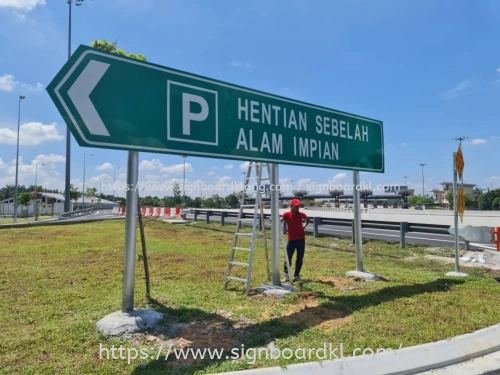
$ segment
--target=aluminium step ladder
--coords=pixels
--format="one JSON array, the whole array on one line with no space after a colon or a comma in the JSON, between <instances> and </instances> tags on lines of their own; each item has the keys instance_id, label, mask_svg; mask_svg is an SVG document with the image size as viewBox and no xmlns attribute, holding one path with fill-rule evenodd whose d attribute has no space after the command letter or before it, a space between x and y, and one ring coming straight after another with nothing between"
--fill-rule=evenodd
<instances>
[{"instance_id":1,"label":"aluminium step ladder","mask_svg":"<svg viewBox=\"0 0 500 375\"><path fill-rule=\"evenodd\" d=\"M236 226L235 235L233 239L224 288L227 289L227 285L231 280L242 282L246 285L246 290L245 295L249 293L253 268L254 253L256 245L257 238L262 238L265 256L267 276L268 280L271 281L271 258L269 257L268 242L272 244L272 238L268 238L267 234L272 232L266 230L266 226L264 214L264 206L262 198L266 189L258 188L262 186L262 181L270 181L270 166L266 163L258 163L250 162L245 179L245 185L242 195L240 208ZM247 204L246 190L250 184L251 179L256 179L256 191L255 204ZM286 262L287 266L288 274L290 274L291 270L286 250L286 243L282 235L280 238L280 247L284 252L284 257L280 259L280 266ZM246 277L238 277L232 275L234 266L247 267ZM235 260L236 252L249 252L248 262L244 262ZM253 219L245 219L243 211L246 208L254 208ZM242 223L251 223L252 229L251 233L241 233ZM281 270L280 275L285 275L293 285L293 277L292 279ZM246 245L240 245L242 238L246 238ZM262 176L263 169L267 169L267 177ZM250 176L253 168L255 171L255 177ZM262 235L257 235L257 230L261 231ZM279 232L283 233L282 228Z\"/></svg>"},{"instance_id":2,"label":"aluminium step ladder","mask_svg":"<svg viewBox=\"0 0 500 375\"><path fill-rule=\"evenodd\" d=\"M266 263L268 265L268 239L265 234L266 230L262 200L262 196L265 194L262 188L262 181L270 181L270 167L268 163L263 163L249 162L242 194L240 207L236 225L235 235L233 239L224 287L226 289L230 281L234 281L243 282L246 286L245 294L249 294L253 268L254 254L257 238L263 238ZM247 190L250 185L250 180L255 180L256 187L254 204L247 204ZM246 268L246 277L233 276L233 272L237 272L235 266ZM253 208L253 219L245 219L243 209ZM236 260L236 254L248 252L248 261L242 261ZM252 227L252 233L242 232L243 223L250 223ZM271 276L269 265L267 268L267 276L269 280ZM263 177L262 173L265 168L267 171L267 177ZM255 176L252 176L252 170L255 170ZM257 233L258 230L262 232L259 236Z\"/></svg>"}]
</instances>

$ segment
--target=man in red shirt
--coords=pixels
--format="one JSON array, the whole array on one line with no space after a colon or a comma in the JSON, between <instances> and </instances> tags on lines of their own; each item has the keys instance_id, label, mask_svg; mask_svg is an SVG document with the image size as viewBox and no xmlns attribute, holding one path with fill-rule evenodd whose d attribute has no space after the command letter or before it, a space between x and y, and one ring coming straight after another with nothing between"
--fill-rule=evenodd
<instances>
[{"instance_id":1,"label":"man in red shirt","mask_svg":"<svg viewBox=\"0 0 500 375\"><path fill-rule=\"evenodd\" d=\"M300 276L305 250L305 229L309 223L309 219L305 213L299 211L300 203L298 199L293 199L290 203L290 211L284 213L279 220L286 221L288 230L288 241L286 249L291 267L292 264L292 260L295 250L297 250L297 256L295 266L294 281L301 281ZM285 262L284 270L286 275L288 274L287 267ZM302 223L304 219L306 223Z\"/></svg>"}]
</instances>

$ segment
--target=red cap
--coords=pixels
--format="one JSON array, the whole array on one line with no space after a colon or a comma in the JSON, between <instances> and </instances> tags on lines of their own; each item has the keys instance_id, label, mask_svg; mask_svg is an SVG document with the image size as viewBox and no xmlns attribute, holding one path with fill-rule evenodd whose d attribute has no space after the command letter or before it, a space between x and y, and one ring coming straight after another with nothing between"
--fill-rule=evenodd
<instances>
[{"instance_id":1,"label":"red cap","mask_svg":"<svg viewBox=\"0 0 500 375\"><path fill-rule=\"evenodd\" d=\"M290 203L291 206L300 207L300 203L298 199L293 199Z\"/></svg>"}]
</instances>

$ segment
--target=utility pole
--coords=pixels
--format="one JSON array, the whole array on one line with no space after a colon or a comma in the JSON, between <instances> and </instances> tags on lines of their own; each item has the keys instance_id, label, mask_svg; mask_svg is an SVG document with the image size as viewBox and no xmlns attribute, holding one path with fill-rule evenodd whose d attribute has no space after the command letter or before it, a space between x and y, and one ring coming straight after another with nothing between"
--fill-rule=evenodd
<instances>
[{"instance_id":1,"label":"utility pole","mask_svg":"<svg viewBox=\"0 0 500 375\"><path fill-rule=\"evenodd\" d=\"M424 187L424 166L428 165L424 163L422 163L418 164L422 167L422 196L425 197L424 190L425 190Z\"/></svg>"},{"instance_id":2,"label":"utility pole","mask_svg":"<svg viewBox=\"0 0 500 375\"><path fill-rule=\"evenodd\" d=\"M64 208L64 212L70 212L71 208L70 181L71 153L71 133L69 127L67 127L66 132L66 154L65 177L65 191ZM74 1L76 6L82 6L84 0L67 0L68 8L68 52L68 61L71 56L72 27L72 4Z\"/></svg>"}]
</instances>

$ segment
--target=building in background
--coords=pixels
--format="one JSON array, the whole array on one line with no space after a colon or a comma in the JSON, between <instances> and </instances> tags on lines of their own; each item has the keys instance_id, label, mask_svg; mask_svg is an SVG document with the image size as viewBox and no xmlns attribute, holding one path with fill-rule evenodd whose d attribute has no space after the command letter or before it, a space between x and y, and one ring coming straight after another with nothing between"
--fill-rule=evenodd
<instances>
[{"instance_id":1,"label":"building in background","mask_svg":"<svg viewBox=\"0 0 500 375\"><path fill-rule=\"evenodd\" d=\"M61 213L64 212L64 204L65 198L63 194L49 193L40 193L41 197L38 201L38 215L57 213ZM119 203L103 199L99 202L99 197L85 197L85 207L88 208L94 207L104 209L111 209L119 206ZM1 201L0 202L0 214L9 216L14 214L14 197ZM19 217L29 215L27 216L34 216L35 207L33 199L27 207L19 205L18 212ZM71 202L75 210L79 210L84 208L83 197L81 197L76 201Z\"/></svg>"}]
</instances>

